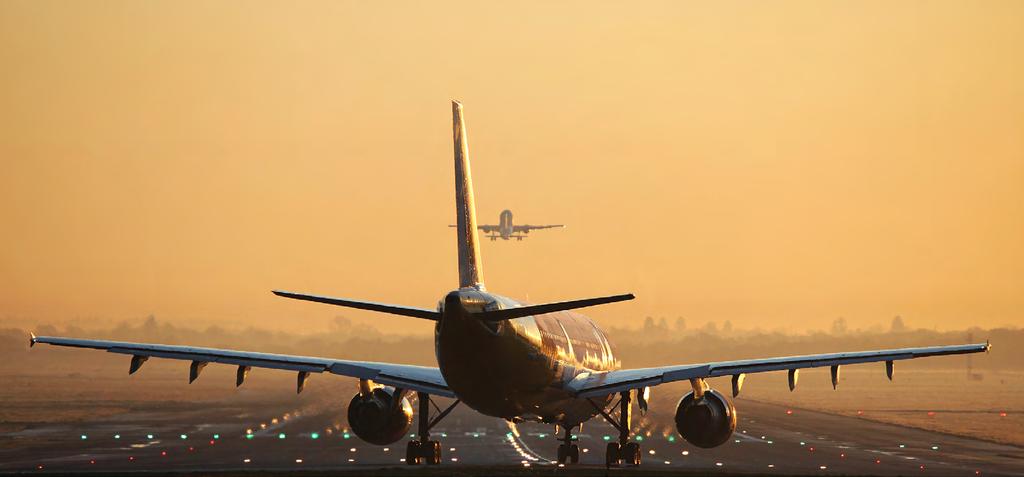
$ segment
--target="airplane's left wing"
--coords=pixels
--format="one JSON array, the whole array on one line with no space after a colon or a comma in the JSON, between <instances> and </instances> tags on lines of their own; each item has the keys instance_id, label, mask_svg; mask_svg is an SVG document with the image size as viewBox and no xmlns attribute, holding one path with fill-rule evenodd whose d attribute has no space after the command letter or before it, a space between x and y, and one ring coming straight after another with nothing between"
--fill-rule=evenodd
<instances>
[{"instance_id":1,"label":"airplane's left wing","mask_svg":"<svg viewBox=\"0 0 1024 477\"><path fill-rule=\"evenodd\" d=\"M886 370L891 380L894 361L925 357L986 352L991 348L988 343L962 345L892 349L886 350L809 355L670 366L636 369L629 369L581 374L567 384L569 389L579 397L594 397L671 382L733 375L733 395L738 394L744 375L748 373L788 370L791 390L796 384L796 369L830 366L832 369L833 385L837 384L839 365L875 362L886 362Z\"/></svg>"},{"instance_id":2,"label":"airplane's left wing","mask_svg":"<svg viewBox=\"0 0 1024 477\"><path fill-rule=\"evenodd\" d=\"M542 225L527 225L513 225L513 233L527 233L532 230L536 230L554 228L563 228L566 226L564 224Z\"/></svg>"},{"instance_id":3,"label":"airplane's left wing","mask_svg":"<svg viewBox=\"0 0 1024 477\"><path fill-rule=\"evenodd\" d=\"M491 233L496 232L500 230L500 225L489 225L483 224L485 225L478 225L477 228L485 233ZM458 226L455 225L449 225L450 228L454 228Z\"/></svg>"},{"instance_id":4,"label":"airplane's left wing","mask_svg":"<svg viewBox=\"0 0 1024 477\"><path fill-rule=\"evenodd\" d=\"M263 353L197 347L41 336L32 335L30 345L40 343L60 346L95 349L132 356L128 374L134 373L150 357L184 360L192 361L190 372L190 382L195 380L207 363L220 363L238 366L236 385L240 385L251 367L287 370L298 372L297 392L301 392L309 373L329 373L362 379L368 379L382 384L444 397L454 397L438 368L407 365Z\"/></svg>"}]
</instances>

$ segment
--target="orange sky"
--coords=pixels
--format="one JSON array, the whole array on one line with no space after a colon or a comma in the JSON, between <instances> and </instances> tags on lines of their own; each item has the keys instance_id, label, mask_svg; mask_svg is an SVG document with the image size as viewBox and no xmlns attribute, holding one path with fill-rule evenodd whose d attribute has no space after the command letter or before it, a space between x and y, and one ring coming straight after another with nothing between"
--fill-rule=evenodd
<instances>
[{"instance_id":1,"label":"orange sky","mask_svg":"<svg viewBox=\"0 0 1024 477\"><path fill-rule=\"evenodd\" d=\"M507 207L523 222L567 222L567 229L539 232L524 242L484 242L484 272L490 290L535 302L632 291L638 300L594 309L591 314L606 326L635 324L645 316L686 317L691 326L730 319L736 327L821 329L842 314L854 328L885 324L898 313L914 326L951 328L1023 324L1024 292L1024 2L515 2L181 2L7 0L0 6L0 324L26 326L41 322L106 323L155 315L193 325L216 324L319 330L336 314L377 323L384 329L429 332L430 323L276 298L268 290L278 288L430 307L457 282L454 232L450 98L465 102L480 220L491 222Z\"/></svg>"}]
</instances>

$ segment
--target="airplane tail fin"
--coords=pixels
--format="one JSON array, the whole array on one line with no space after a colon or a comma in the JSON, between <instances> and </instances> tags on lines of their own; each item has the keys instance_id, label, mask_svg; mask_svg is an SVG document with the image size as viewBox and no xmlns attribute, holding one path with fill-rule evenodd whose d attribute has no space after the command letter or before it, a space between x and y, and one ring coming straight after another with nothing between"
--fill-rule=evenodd
<instances>
[{"instance_id":1,"label":"airplane tail fin","mask_svg":"<svg viewBox=\"0 0 1024 477\"><path fill-rule=\"evenodd\" d=\"M478 236L474 197L469 158L469 152L462 105L459 101L452 100L455 171L455 192L457 219L456 224L458 241L459 287L468 287L483 288L483 275Z\"/></svg>"}]
</instances>

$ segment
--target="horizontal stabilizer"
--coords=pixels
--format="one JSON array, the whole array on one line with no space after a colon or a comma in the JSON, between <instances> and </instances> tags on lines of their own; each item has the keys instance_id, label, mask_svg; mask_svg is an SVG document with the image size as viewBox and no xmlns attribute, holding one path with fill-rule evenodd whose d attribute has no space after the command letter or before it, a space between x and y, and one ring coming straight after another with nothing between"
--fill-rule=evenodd
<instances>
[{"instance_id":1,"label":"horizontal stabilizer","mask_svg":"<svg viewBox=\"0 0 1024 477\"><path fill-rule=\"evenodd\" d=\"M486 321L500 321L574 309L635 299L634 294L626 294L594 298L525 306L513 308L478 312L472 314Z\"/></svg>"},{"instance_id":2,"label":"horizontal stabilizer","mask_svg":"<svg viewBox=\"0 0 1024 477\"><path fill-rule=\"evenodd\" d=\"M350 300L346 299L305 294L301 294L278 290L274 290L273 293L278 296L295 299L315 302L360 309L413 317L439 321L441 316L440 312L432 310L371 302Z\"/></svg>"}]
</instances>

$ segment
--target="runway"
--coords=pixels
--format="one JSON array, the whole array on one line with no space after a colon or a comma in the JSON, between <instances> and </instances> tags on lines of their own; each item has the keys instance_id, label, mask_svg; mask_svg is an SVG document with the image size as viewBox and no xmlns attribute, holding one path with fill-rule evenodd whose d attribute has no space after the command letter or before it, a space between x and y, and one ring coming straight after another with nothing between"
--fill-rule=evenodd
<instances>
[{"instance_id":1,"label":"runway","mask_svg":"<svg viewBox=\"0 0 1024 477\"><path fill-rule=\"evenodd\" d=\"M322 406L285 412L272 416L169 410L166 415L133 412L109 421L39 426L0 436L0 472L65 473L69 472L228 471L264 471L290 473L297 471L410 472L404 462L405 440L384 448L363 443L340 424L344 407ZM639 469L616 469L611 472L623 475L637 470L647 473L748 473L790 475L1024 475L1024 449L866 420L749 401L738 402L739 424L731 442L711 450L694 448L676 435L669 422L642 419L634 428L642 445L644 462ZM504 420L485 417L461 406L431 432L444 445L442 468L414 472L434 474L459 469L492 469L486 473L569 473L551 462L557 449L552 426L520 424L515 434ZM582 462L573 473L604 473L604 447L617 436L611 427L594 419L578 434Z\"/></svg>"}]
</instances>

